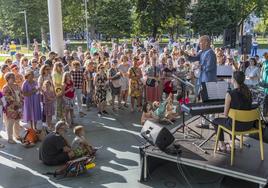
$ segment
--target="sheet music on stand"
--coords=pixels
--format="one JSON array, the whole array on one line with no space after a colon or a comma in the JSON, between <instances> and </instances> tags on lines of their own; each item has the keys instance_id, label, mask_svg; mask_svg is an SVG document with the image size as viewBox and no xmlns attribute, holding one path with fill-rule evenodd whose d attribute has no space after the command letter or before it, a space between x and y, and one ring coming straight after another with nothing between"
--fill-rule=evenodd
<instances>
[{"instance_id":1,"label":"sheet music on stand","mask_svg":"<svg viewBox=\"0 0 268 188\"><path fill-rule=\"evenodd\" d=\"M224 81L219 81L217 82L210 82L202 83L202 87L203 91L202 99L205 103L205 101L218 100L224 100L229 87L228 82Z\"/></svg>"},{"instance_id":2,"label":"sheet music on stand","mask_svg":"<svg viewBox=\"0 0 268 188\"><path fill-rule=\"evenodd\" d=\"M233 71L233 70L232 66L226 65L221 65L217 66L217 77L232 77Z\"/></svg>"}]
</instances>

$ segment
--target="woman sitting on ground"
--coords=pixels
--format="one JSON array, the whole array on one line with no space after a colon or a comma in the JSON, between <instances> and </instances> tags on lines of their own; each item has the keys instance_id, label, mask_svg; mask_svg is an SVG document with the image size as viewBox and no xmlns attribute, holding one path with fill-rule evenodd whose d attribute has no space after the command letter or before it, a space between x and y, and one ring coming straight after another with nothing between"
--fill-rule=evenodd
<instances>
[{"instance_id":1,"label":"woman sitting on ground","mask_svg":"<svg viewBox=\"0 0 268 188\"><path fill-rule=\"evenodd\" d=\"M154 118L159 120L160 121L169 121L167 122L171 123L177 119L175 118L179 115L177 113L173 111L173 107L172 94L170 94L168 98L163 102L161 102L161 103L157 101L153 102L153 107L154 111L153 116Z\"/></svg>"},{"instance_id":2,"label":"woman sitting on ground","mask_svg":"<svg viewBox=\"0 0 268 188\"><path fill-rule=\"evenodd\" d=\"M245 78L245 74L241 71L236 71L233 73L233 77L232 81L234 86L234 90L229 91L226 95L225 100L224 114L225 118L218 118L214 119L213 123L215 126L216 133L218 129L218 125L221 125L231 130L232 128L232 119L228 117L228 114L230 109L244 110L251 110L252 108L252 98L251 93L247 86L244 84ZM254 123L250 122L237 122L236 125L236 131L245 131L250 129L253 127ZM218 150L221 151L226 151L226 147L229 145L224 143L224 133L220 131L219 142L219 146Z\"/></svg>"}]
</instances>

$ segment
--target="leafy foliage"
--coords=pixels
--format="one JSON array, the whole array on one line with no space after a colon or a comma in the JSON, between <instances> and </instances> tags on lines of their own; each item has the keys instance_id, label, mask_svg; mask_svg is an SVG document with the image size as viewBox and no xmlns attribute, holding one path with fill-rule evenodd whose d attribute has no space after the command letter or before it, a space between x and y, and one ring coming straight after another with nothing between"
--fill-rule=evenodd
<instances>
[{"instance_id":1,"label":"leafy foliage","mask_svg":"<svg viewBox=\"0 0 268 188\"><path fill-rule=\"evenodd\" d=\"M185 16L186 9L190 1L188 0L136 0L135 2L135 6L136 10L135 11L136 15L134 25L136 25L135 30L136 28L136 33L147 34L151 33L153 37L157 37L156 36L160 28L165 28L166 26L166 22L171 21L171 19L177 19L181 18Z\"/></svg>"},{"instance_id":2,"label":"leafy foliage","mask_svg":"<svg viewBox=\"0 0 268 188\"><path fill-rule=\"evenodd\" d=\"M244 0L200 0L196 5L192 7L191 12L192 13L191 18L192 26L195 32L198 32L199 34L218 35L222 34L223 30L231 26L240 26L247 17L253 12L254 12L260 15L267 12L267 0L250 0L252 1Z\"/></svg>"},{"instance_id":3,"label":"leafy foliage","mask_svg":"<svg viewBox=\"0 0 268 188\"><path fill-rule=\"evenodd\" d=\"M13 38L17 37L18 38L25 39L25 28L24 15L19 12L26 10L27 16L28 27L30 39L37 38L41 38L41 26L44 30L48 30L48 21L47 4L47 0L30 0L32 1L24 0L0 0L0 29L5 35L9 35Z\"/></svg>"},{"instance_id":4,"label":"leafy foliage","mask_svg":"<svg viewBox=\"0 0 268 188\"><path fill-rule=\"evenodd\" d=\"M98 1L96 8L96 17L95 21L96 25L96 28L98 32L103 34L108 37L120 37L125 36L130 34L132 25L131 15L131 11L132 7L131 3L127 0L121 1L123 0L104 0L102 1Z\"/></svg>"}]
</instances>

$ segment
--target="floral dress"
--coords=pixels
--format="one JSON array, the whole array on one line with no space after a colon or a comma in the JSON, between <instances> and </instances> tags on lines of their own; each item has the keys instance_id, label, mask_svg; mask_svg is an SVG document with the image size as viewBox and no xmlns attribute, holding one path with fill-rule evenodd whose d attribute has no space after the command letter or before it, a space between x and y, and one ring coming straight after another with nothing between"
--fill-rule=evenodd
<instances>
[{"instance_id":1,"label":"floral dress","mask_svg":"<svg viewBox=\"0 0 268 188\"><path fill-rule=\"evenodd\" d=\"M107 75L105 74L100 74L98 73L95 78L95 86L96 90L95 97L96 103L99 104L105 101L106 101L106 96L107 92L106 94L107 89L106 85L105 85L108 79L107 80Z\"/></svg>"},{"instance_id":2,"label":"floral dress","mask_svg":"<svg viewBox=\"0 0 268 188\"><path fill-rule=\"evenodd\" d=\"M132 97L137 97L141 96L142 92L142 87L143 85L140 79L142 76L142 72L140 68L133 67L129 69L129 76L130 80L129 84L130 82L129 89L129 95Z\"/></svg>"},{"instance_id":3,"label":"floral dress","mask_svg":"<svg viewBox=\"0 0 268 188\"><path fill-rule=\"evenodd\" d=\"M17 85L13 88L7 85L5 85L3 89L3 94L5 97L6 103L7 103L4 110L5 113L7 118L10 119L17 120L21 119L22 115L22 96L20 88Z\"/></svg>"}]
</instances>

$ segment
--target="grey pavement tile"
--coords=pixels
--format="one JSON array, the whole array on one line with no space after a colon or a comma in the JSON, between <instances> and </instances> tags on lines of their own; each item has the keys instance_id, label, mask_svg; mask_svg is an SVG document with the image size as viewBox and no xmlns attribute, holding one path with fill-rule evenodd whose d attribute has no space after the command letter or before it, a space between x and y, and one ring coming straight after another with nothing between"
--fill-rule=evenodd
<instances>
[{"instance_id":1,"label":"grey pavement tile","mask_svg":"<svg viewBox=\"0 0 268 188\"><path fill-rule=\"evenodd\" d=\"M85 174L77 177L58 179L42 174L46 172L52 172L58 167L47 167L38 160L38 149L39 143L35 148L26 149L18 145L9 145L5 148L0 150L0 187L11 188L43 188L58 187L67 188L71 187L80 188L159 188L166 188L189 187L179 171L175 163L170 163L160 166L151 173L149 181L141 183L139 182L140 170L139 164L140 160L138 147L145 142L139 135L141 128L139 124L140 117L140 113L130 113L128 109L123 111L117 111L113 112L109 110L110 115L101 117L97 117L97 109L92 109L84 119L76 118L76 123L84 126L86 130L86 135L92 145L104 147L98 151L96 161L96 167ZM243 185L244 182L235 183L233 179L224 178L223 183L219 183L222 177L218 175L195 169L183 167L184 172L191 183L191 187L201 188L210 187L214 188L221 187L227 188L228 187ZM72 130L68 130L67 138L70 142L74 137ZM256 185L247 184L250 188ZM6 141L0 139L1 143Z\"/></svg>"}]
</instances>

